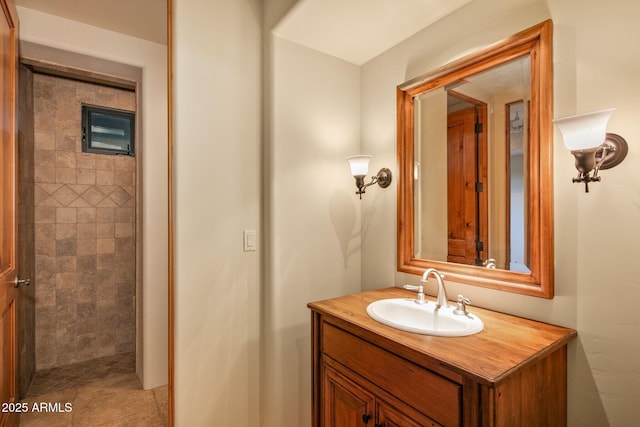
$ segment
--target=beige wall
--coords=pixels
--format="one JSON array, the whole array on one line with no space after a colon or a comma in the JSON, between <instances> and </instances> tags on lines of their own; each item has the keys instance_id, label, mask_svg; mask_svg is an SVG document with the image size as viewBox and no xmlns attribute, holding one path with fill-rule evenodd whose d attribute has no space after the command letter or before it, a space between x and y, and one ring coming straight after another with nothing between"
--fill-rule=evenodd
<instances>
[{"instance_id":1,"label":"beige wall","mask_svg":"<svg viewBox=\"0 0 640 427\"><path fill-rule=\"evenodd\" d=\"M143 167L140 175L142 182L142 232L139 242L142 246L142 283L139 283L138 295L142 295L142 306L138 311L138 357L138 373L145 388L153 388L167 383L168 368L168 325L167 258L168 249L167 232L167 131L166 46L138 39L24 8L18 7L21 41L138 67L142 70L142 85L139 91L141 98L139 115L142 137L139 145ZM101 65L97 62L86 66L88 70L103 71L93 68Z\"/></svg>"},{"instance_id":2,"label":"beige wall","mask_svg":"<svg viewBox=\"0 0 640 427\"><path fill-rule=\"evenodd\" d=\"M629 154L624 163L615 169L602 172L602 183L586 195L579 186L568 182L575 174L573 159L562 145L559 131L556 136L556 280L567 285L562 292L571 296L571 284L575 284L576 324L580 337L577 343L573 369L575 380L572 384L574 416L583 425L605 418L613 426L634 425L640 417L640 357L640 340L632 338L640 336L640 321L635 314L625 309L625 302L640 299L640 290L637 267L637 256L640 252L640 182L636 172L640 167L638 115L637 100L640 93L640 57L633 32L637 33L637 18L640 14L640 5L636 2L614 3L591 1L587 8L584 2L555 0L549 3L555 26L555 109L557 117L611 107L617 108L608 125L608 131L623 135L629 143ZM612 220L608 227L601 226L607 217Z\"/></svg>"},{"instance_id":3,"label":"beige wall","mask_svg":"<svg viewBox=\"0 0 640 427\"><path fill-rule=\"evenodd\" d=\"M174 2L174 53L175 207L175 394L176 426L259 426L260 316L261 285L259 263L263 251L243 252L243 229L257 230L257 240L260 247L263 237L260 221L261 139L261 9L259 0L193 0Z\"/></svg>"},{"instance_id":4,"label":"beige wall","mask_svg":"<svg viewBox=\"0 0 640 427\"><path fill-rule=\"evenodd\" d=\"M360 292L360 242L362 230L360 222L360 201L355 193L356 188L345 157L360 153L360 68L349 63L276 37L271 37L268 53L267 103L268 131L267 138L269 167L264 181L268 211L265 224L269 237L265 244L265 268L263 303L263 407L262 420L264 426L295 427L307 425L310 421L311 398L310 345L310 313L306 306L307 302ZM380 197L382 190L372 187L364 194L364 199ZM371 175L384 165L374 157L370 166Z\"/></svg>"},{"instance_id":5,"label":"beige wall","mask_svg":"<svg viewBox=\"0 0 640 427\"><path fill-rule=\"evenodd\" d=\"M634 143L640 136L637 126L637 98L640 88L637 72L640 62L633 36L640 7L633 2L569 1L533 1L502 2L490 0L477 0L362 66L363 95L362 112L364 149L389 163L395 162L395 144L380 142L395 139L395 86L427 70L435 68L458 56L496 41L548 18L554 20L554 81L555 117L617 106L607 130L623 135L630 143L629 156L618 168L601 173L603 182L591 185L591 193L585 195L583 186L570 183L575 173L572 157L563 146L560 134L555 132L554 174L555 208L555 299L547 300L470 287L448 282L449 294L463 293L481 306L576 328L580 336L569 347L569 425L627 426L635 424L640 416L638 397L640 393L640 343L636 338L640 332L640 322L631 310L625 310L625 301L639 300L638 275L634 268L640 249L640 229L637 225L640 212L640 182L635 174L640 162ZM364 206L362 222L376 223L375 233L369 233L363 241L362 272L362 289L374 289L396 284L417 282L418 277L395 272L395 198ZM387 213L380 222L374 218L382 212Z\"/></svg>"},{"instance_id":6,"label":"beige wall","mask_svg":"<svg viewBox=\"0 0 640 427\"><path fill-rule=\"evenodd\" d=\"M420 119L415 121L421 125L418 133L420 143L415 145L420 152L413 154L420 159L419 176L419 189L415 201L420 210L415 216L416 257L445 261L448 255L447 200L447 180L441 178L446 174L447 160L447 93L443 90L424 95L416 104L418 112L414 113ZM427 150L422 149L427 141L431 149Z\"/></svg>"}]
</instances>

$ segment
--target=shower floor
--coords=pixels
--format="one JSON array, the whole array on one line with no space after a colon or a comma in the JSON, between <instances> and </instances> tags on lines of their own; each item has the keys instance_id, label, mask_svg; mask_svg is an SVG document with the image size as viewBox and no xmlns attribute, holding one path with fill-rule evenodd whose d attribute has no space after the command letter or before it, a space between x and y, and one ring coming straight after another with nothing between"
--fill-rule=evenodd
<instances>
[{"instance_id":1,"label":"shower floor","mask_svg":"<svg viewBox=\"0 0 640 427\"><path fill-rule=\"evenodd\" d=\"M160 426L168 426L168 388L165 386L146 391L142 389L135 373L135 353L126 353L40 371L36 373L26 398L21 401L28 410L20 415L20 426L45 426L49 427L64 426Z\"/></svg>"}]
</instances>

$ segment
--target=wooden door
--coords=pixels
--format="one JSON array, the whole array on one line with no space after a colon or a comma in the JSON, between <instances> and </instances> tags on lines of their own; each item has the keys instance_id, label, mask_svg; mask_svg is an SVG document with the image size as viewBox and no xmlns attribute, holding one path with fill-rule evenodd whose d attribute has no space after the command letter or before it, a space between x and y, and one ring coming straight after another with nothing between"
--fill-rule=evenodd
<instances>
[{"instance_id":1,"label":"wooden door","mask_svg":"<svg viewBox=\"0 0 640 427\"><path fill-rule=\"evenodd\" d=\"M485 258L488 228L487 223L487 196L484 187L486 183L486 147L483 127L485 107L476 106L448 114L447 149L448 234L448 262L476 265Z\"/></svg>"},{"instance_id":2,"label":"wooden door","mask_svg":"<svg viewBox=\"0 0 640 427\"><path fill-rule=\"evenodd\" d=\"M0 414L0 426L10 426L17 425L17 417L15 412L10 411L11 407L6 405L17 402L17 300L17 290L14 286L16 277L17 253L17 180L16 155L17 149L16 126L16 108L17 36L16 21L17 15L12 0L0 0L3 12L3 17L0 29L0 97L2 105L0 109L1 133L0 162L0 242L0 334L0 402L4 405Z\"/></svg>"},{"instance_id":3,"label":"wooden door","mask_svg":"<svg viewBox=\"0 0 640 427\"><path fill-rule=\"evenodd\" d=\"M374 423L374 396L339 373L325 365L323 382L324 386L323 421L323 427L359 427L372 426Z\"/></svg>"}]
</instances>

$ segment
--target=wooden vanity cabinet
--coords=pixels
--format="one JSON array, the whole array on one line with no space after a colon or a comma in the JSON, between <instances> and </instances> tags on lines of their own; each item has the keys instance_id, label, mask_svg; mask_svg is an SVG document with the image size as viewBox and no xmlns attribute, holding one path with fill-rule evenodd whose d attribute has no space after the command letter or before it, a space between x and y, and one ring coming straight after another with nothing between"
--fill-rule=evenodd
<instances>
[{"instance_id":1,"label":"wooden vanity cabinet","mask_svg":"<svg viewBox=\"0 0 640 427\"><path fill-rule=\"evenodd\" d=\"M407 291L390 288L308 304L312 311L313 427L352 427L488 426L566 426L566 345L576 334L574 330L476 308L472 310L485 322L485 329L476 335L453 338L426 336L400 331L381 324L368 317L365 310L368 303L385 298L412 297Z\"/></svg>"},{"instance_id":2,"label":"wooden vanity cabinet","mask_svg":"<svg viewBox=\"0 0 640 427\"><path fill-rule=\"evenodd\" d=\"M325 364L323 371L323 382L325 401L323 419L327 420L326 425L351 427L372 425L376 427L406 427L441 426L431 419L393 399L389 399L394 403L387 402L384 397L374 394L367 388L349 379L348 373L342 374Z\"/></svg>"}]
</instances>

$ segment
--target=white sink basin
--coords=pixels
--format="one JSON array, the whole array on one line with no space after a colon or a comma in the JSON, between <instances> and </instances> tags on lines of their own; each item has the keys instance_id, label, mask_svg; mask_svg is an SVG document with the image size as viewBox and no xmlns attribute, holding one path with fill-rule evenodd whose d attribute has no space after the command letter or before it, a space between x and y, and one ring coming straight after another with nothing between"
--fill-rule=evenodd
<instances>
[{"instance_id":1,"label":"white sink basin","mask_svg":"<svg viewBox=\"0 0 640 427\"><path fill-rule=\"evenodd\" d=\"M460 315L452 313L455 307L450 306L437 309L434 301L423 304L416 303L414 299L402 298L394 298L375 301L367 306L366 310L369 316L379 322L397 329L420 334L453 337L472 335L483 330L484 324L478 317L471 313Z\"/></svg>"}]
</instances>

